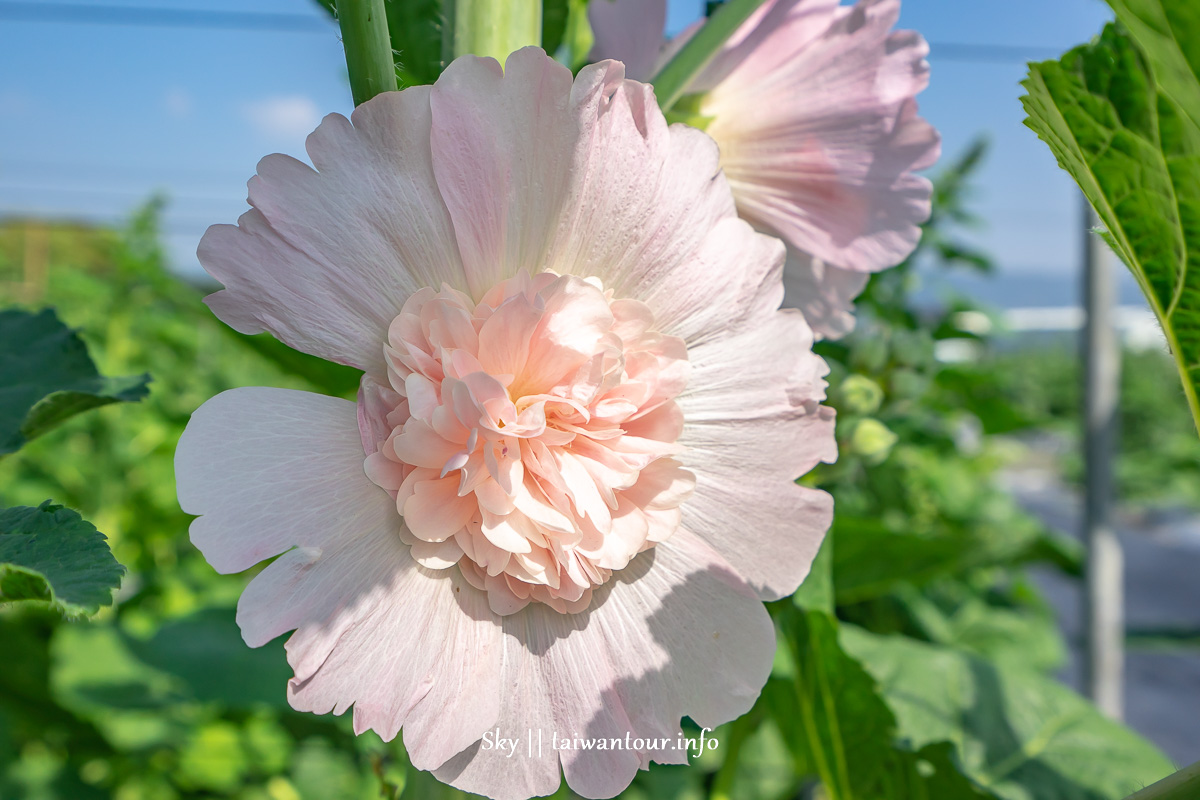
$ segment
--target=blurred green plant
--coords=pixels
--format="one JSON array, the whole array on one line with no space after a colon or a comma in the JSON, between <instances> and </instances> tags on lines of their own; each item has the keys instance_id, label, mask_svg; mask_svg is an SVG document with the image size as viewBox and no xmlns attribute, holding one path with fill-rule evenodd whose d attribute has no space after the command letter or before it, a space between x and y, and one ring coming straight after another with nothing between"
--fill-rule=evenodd
<instances>
[{"instance_id":1,"label":"blurred green plant","mask_svg":"<svg viewBox=\"0 0 1200 800\"><path fill-rule=\"evenodd\" d=\"M1044 440L1044 447L1069 483L1081 485L1084 466L1079 452L1081 364L1073 341L1051 341L1040 344L1036 359L1026 351L1001 346L982 353L977 361L950 365L939 375L939 382L964 394L986 433L1034 435ZM1200 445L1173 360L1167 353L1153 350L1126 350L1122 356L1115 480L1118 501L1132 508L1175 506L1200 509ZM989 413L1000 406L1006 413Z\"/></svg>"},{"instance_id":2,"label":"blurred green plant","mask_svg":"<svg viewBox=\"0 0 1200 800\"><path fill-rule=\"evenodd\" d=\"M200 302L204 292L166 272L157 227L160 204L155 202L136 215L123 232L72 230L71 241L56 239L45 289L31 303L54 303L77 325L104 373L155 373L149 396L139 406L115 406L103 414L79 416L30 443L19 458L0 460L0 503L37 505L47 495L88 511L110 536L114 553L130 568L115 607L88 624L68 623L30 604L0 608L0 647L6 660L0 672L0 798L194 798L222 796L261 800L316 800L379 797L376 763L403 786L403 765L376 737L354 737L345 721L297 714L286 706L287 665L280 642L255 651L246 647L233 620L233 606L249 576L216 576L186 539L189 518L179 510L174 491L172 452L191 411L211 395L237 385L264 384L353 394L358 375L236 333L219 323ZM20 236L0 226L0 263L11 263L19 257Z\"/></svg>"},{"instance_id":3,"label":"blurred green plant","mask_svg":"<svg viewBox=\"0 0 1200 800\"><path fill-rule=\"evenodd\" d=\"M34 313L14 308L0 309L0 457L15 452L27 443L80 413L109 404L141 400L147 393L148 375L105 379L96 369L82 340L49 309ZM47 604L71 616L92 614L112 602L112 592L119 587L124 570L109 550L105 537L75 512L47 500L36 506L0 507L0 606L17 602Z\"/></svg>"},{"instance_id":4,"label":"blurred green plant","mask_svg":"<svg viewBox=\"0 0 1200 800\"><path fill-rule=\"evenodd\" d=\"M2 309L0 313L0 408L0 455L14 452L26 443L79 413L116 402L133 402L143 399L148 392L149 375L105 379L98 373L78 335L62 324L51 309L32 313L17 309Z\"/></svg>"}]
</instances>

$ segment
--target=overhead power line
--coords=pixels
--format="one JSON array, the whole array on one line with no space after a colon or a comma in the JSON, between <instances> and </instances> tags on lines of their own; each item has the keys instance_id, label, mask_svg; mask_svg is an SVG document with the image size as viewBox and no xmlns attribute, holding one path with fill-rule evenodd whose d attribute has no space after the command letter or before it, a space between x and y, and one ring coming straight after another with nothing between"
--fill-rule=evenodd
<instances>
[{"instance_id":1,"label":"overhead power line","mask_svg":"<svg viewBox=\"0 0 1200 800\"><path fill-rule=\"evenodd\" d=\"M168 8L45 2L13 2L6 0L0 3L0 19L15 21L84 24L94 24L220 29L228 30L327 33L334 29L334 23L315 15Z\"/></svg>"},{"instance_id":2,"label":"overhead power line","mask_svg":"<svg viewBox=\"0 0 1200 800\"><path fill-rule=\"evenodd\" d=\"M333 21L317 15L232 11L70 3L0 0L0 20L31 22L116 25L254 31L310 33L329 33L335 29ZM930 58L937 60L982 63L1016 63L1057 57L1058 53L1052 48L948 42L932 42Z\"/></svg>"}]
</instances>

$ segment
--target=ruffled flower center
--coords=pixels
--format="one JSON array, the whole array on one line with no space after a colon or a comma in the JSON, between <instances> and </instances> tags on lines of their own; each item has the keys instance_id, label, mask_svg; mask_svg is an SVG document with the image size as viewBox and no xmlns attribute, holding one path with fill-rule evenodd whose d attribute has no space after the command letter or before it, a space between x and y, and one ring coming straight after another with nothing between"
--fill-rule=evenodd
<instances>
[{"instance_id":1,"label":"ruffled flower center","mask_svg":"<svg viewBox=\"0 0 1200 800\"><path fill-rule=\"evenodd\" d=\"M694 478L673 459L684 420L675 399L686 385L689 368L684 340L654 331L651 309L639 301L613 298L598 281L546 272L531 277L524 273L496 285L477 303L453 288L423 289L410 297L390 326L385 352L391 385L402 399L386 420L392 431L366 466L374 482L394 493L414 559L432 570L459 567L467 580L487 592L493 611L511 613L536 600L565 613L577 613L590 603L592 589L678 528L681 504L694 488Z\"/></svg>"}]
</instances>

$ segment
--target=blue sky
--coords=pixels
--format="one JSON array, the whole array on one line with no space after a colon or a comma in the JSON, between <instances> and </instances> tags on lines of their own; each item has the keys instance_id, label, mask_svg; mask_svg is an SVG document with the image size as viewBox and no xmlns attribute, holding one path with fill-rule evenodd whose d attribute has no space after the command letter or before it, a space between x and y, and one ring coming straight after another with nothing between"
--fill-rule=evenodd
<instances>
[{"instance_id":1,"label":"blue sky","mask_svg":"<svg viewBox=\"0 0 1200 800\"><path fill-rule=\"evenodd\" d=\"M180 269L195 269L194 247L207 224L233 221L245 208L245 183L261 155L277 151L303 156L303 139L324 113L350 111L340 43L332 23L313 32L263 32L20 21L0 17L0 215L35 213L109 221L119 220L156 189L170 197L166 223L172 255ZM1018 46L1056 53L1095 35L1110 15L1099 0L904 0L901 27L918 29L933 45L931 86L921 97L922 113L943 131L947 156L961 152L976 135L987 134L994 147L979 180L976 206L989 225L977 239L996 255L1003 271L1012 274L1068 274L1077 269L1079 203L1074 185L1057 168L1047 149L1022 124L1018 83L1024 75L1023 63L974 63L938 56L938 43ZM72 0L87 4L306 14L320 21L322 14L311 0ZM699 15L703 0L671 0L670 28L678 30Z\"/></svg>"}]
</instances>

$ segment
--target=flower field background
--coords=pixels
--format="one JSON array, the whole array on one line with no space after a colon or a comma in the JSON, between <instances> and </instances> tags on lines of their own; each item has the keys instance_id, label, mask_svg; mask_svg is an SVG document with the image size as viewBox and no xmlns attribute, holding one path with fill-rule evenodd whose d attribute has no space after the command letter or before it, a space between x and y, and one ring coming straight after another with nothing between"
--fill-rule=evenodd
<instances>
[{"instance_id":1,"label":"flower field background","mask_svg":"<svg viewBox=\"0 0 1200 800\"><path fill-rule=\"evenodd\" d=\"M1014 434L1071 430L1075 397L1043 375L1071 369L1070 353L1010 351L983 337L984 357L977 365L947 365L934 358L938 339L971 336L956 326L965 305L919 313L910 297L920 279L914 261L931 259L939 270L987 270L988 258L954 240L955 226L970 219L965 192L980 150L943 169L922 251L899 268L875 276L862 301L858 331L843 341L818 346L831 365L841 458L804 479L833 493L839 513L812 575L796 596L770 605L781 642L771 678L753 712L714 732L720 744L690 767L651 766L621 797L654 799L953 798L1119 798L1172 772L1172 763L1138 734L1103 718L1089 703L1055 680L1065 646L1027 571L1034 565L1078 577L1081 555L1073 543L1045 529L997 486L998 471L1021 455ZM349 719L292 712L282 691L290 674L280 640L255 651L242 644L233 607L250 575L217 576L189 542L174 488L172 453L189 415L206 397L252 383L353 396L358 374L293 352L264 336L245 337L220 324L199 301L207 288L186 284L165 270L157 230L159 205L151 202L122 231L41 227L47 252L45 279L17 301L30 310L50 306L82 336L103 375L152 375L148 397L79 415L0 462L0 506L37 505L48 498L79 511L109 538L115 557L128 568L114 605L85 622L29 602L6 603L0 611L0 799L233 797L248 800L465 796L408 767L400 739L386 744L372 733L354 737ZM1179 464L1195 464L1187 409L1166 359L1133 359L1131 384L1144 402L1126 426L1123 490L1135 498L1193 500ZM0 280L15 288L33 222L10 222L0 232Z\"/></svg>"}]
</instances>

